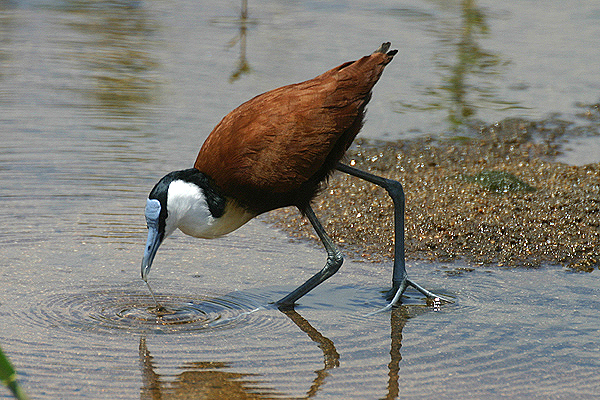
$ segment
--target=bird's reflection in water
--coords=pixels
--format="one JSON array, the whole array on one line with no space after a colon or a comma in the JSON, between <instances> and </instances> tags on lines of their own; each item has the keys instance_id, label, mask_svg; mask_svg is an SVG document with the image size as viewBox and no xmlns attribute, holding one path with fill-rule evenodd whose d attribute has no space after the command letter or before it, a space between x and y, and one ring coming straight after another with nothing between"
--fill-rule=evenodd
<instances>
[{"instance_id":1,"label":"bird's reflection in water","mask_svg":"<svg viewBox=\"0 0 600 400\"><path fill-rule=\"evenodd\" d=\"M179 374L173 382L168 383L161 381L161 376L155 372L154 363L146 344L146 339L143 335L140 339L139 353L143 384L140 396L141 400L176 399L209 399L214 400L237 399L244 400L248 399L257 400L280 398L275 392L258 386L256 382L251 379L253 375L226 371L231 367L228 363L215 361L205 361L185 363L180 367L184 371Z\"/></svg>"},{"instance_id":2,"label":"bird's reflection in water","mask_svg":"<svg viewBox=\"0 0 600 400\"><path fill-rule=\"evenodd\" d=\"M225 362L211 361L204 361L185 363L181 366L182 371L173 382L161 382L161 376L155 372L154 362L146 343L146 339L143 335L140 339L139 354L143 385L141 391L141 400L172 399L264 399L285 398L285 396L273 389L259 386L257 376L253 374L230 372L231 365ZM323 367L315 372L316 376L307 390L304 398L313 398L321 390L330 374L330 370L339 366L340 356L333 342L318 331L294 309L280 310L323 351ZM402 346L402 331L408 319L427 311L427 307L402 307L393 308L390 313L391 325L391 342L387 392L383 399L397 399L399 395L399 375L401 356L400 350Z\"/></svg>"},{"instance_id":3,"label":"bird's reflection in water","mask_svg":"<svg viewBox=\"0 0 600 400\"><path fill-rule=\"evenodd\" d=\"M328 370L339 366L339 354L336 349L334 343L328 338L324 336L318 331L305 319L292 308L281 309L282 314L283 313L295 323L302 331L306 333L313 342L317 343L318 347L322 350L324 358L324 366L322 369L315 371L317 375L307 393L306 399L314 397L325 382L325 380L329 375Z\"/></svg>"},{"instance_id":4,"label":"bird's reflection in water","mask_svg":"<svg viewBox=\"0 0 600 400\"><path fill-rule=\"evenodd\" d=\"M391 331L390 360L388 367L389 370L388 375L389 376L387 390L387 395L383 399L389 400L398 398L399 394L399 378L400 362L402 358L400 350L402 346L402 332L405 325L409 318L415 315L407 306L392 308L390 315L391 322ZM417 307L414 309L418 310L423 309L423 307Z\"/></svg>"}]
</instances>

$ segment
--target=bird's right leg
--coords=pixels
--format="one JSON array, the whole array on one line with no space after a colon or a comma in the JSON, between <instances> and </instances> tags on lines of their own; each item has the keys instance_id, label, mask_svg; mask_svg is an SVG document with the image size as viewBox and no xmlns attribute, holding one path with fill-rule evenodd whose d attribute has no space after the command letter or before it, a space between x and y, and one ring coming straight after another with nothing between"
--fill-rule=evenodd
<instances>
[{"instance_id":1,"label":"bird's right leg","mask_svg":"<svg viewBox=\"0 0 600 400\"><path fill-rule=\"evenodd\" d=\"M343 262L343 257L341 253L336 247L331 239L327 234L310 206L308 206L304 211L324 246L327 252L327 260L325 266L316 274L299 287L289 294L275 303L280 308L291 308L297 300L306 294L338 271Z\"/></svg>"},{"instance_id":2,"label":"bird's right leg","mask_svg":"<svg viewBox=\"0 0 600 400\"><path fill-rule=\"evenodd\" d=\"M424 288L408 278L405 263L405 249L404 245L405 237L404 233L405 229L404 223L405 199L403 188L400 182L390 179L380 177L340 163L336 166L338 170L365 180L382 187L386 190L392 199L394 206L395 240L394 263L392 281L392 288L388 293L388 297L391 301L386 309L390 308L400 302L402 295L409 285L427 297L433 299L438 298L443 301L452 302L451 300L439 295L435 294Z\"/></svg>"}]
</instances>

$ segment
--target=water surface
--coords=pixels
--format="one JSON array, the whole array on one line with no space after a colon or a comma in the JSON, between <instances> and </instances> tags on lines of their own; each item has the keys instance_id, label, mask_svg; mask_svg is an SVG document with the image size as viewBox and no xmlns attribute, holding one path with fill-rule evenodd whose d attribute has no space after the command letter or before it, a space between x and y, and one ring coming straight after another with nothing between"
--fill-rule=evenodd
<instances>
[{"instance_id":1,"label":"water surface","mask_svg":"<svg viewBox=\"0 0 600 400\"><path fill-rule=\"evenodd\" d=\"M539 119L557 116L584 127L579 104L597 103L600 79L590 66L600 64L597 43L600 9L594 2L547 2L543 8L532 2L356 2L251 3L247 19L241 19L238 2L213 3L148 1L97 2L49 1L0 2L0 343L19 371L20 378L32 398L182 398L185 393L201 398L463 398L592 398L600 389L597 371L600 366L598 274L576 274L549 266L540 270L506 269L459 269L462 265L410 263L409 272L418 283L457 299L455 304L434 308L413 292L404 306L391 312L367 315L385 304L381 294L390 282L391 264L347 260L338 274L301 301L295 312L283 313L269 305L323 266L325 252L311 244L296 242L258 220L219 241L200 241L177 234L162 246L149 279L160 299L175 313L158 318L150 312L152 301L138 275L145 238L143 209L149 188L166 172L189 167L205 137L221 117L244 100L276 86L307 79L336 65L372 51L387 39L401 50L375 91L363 137L396 139L419 134L447 134L476 119L491 123L506 116ZM598 141L584 136L569 143L574 150L566 162L596 161Z\"/></svg>"}]
</instances>

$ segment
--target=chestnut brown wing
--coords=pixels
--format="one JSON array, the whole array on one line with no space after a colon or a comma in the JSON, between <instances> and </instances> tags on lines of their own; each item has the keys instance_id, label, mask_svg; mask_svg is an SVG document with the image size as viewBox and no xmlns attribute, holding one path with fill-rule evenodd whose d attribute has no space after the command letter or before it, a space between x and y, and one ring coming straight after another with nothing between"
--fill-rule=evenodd
<instances>
[{"instance_id":1,"label":"chestnut brown wing","mask_svg":"<svg viewBox=\"0 0 600 400\"><path fill-rule=\"evenodd\" d=\"M365 106L369 101L372 88L379 78L386 64L390 62L395 52L385 53L376 52L359 60L343 64L308 81L278 88L255 97L232 111L215 127L201 148L194 166L212 178L223 193L258 213L289 205L296 205L302 209L314 197L320 185L341 158L362 127Z\"/></svg>"}]
</instances>

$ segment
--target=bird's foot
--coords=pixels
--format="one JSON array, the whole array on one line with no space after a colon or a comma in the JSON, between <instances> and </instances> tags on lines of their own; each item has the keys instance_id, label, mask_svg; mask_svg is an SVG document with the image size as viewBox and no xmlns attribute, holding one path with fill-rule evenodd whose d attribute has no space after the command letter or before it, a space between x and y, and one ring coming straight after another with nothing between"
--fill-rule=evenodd
<instances>
[{"instance_id":1,"label":"bird's foot","mask_svg":"<svg viewBox=\"0 0 600 400\"><path fill-rule=\"evenodd\" d=\"M415 282L408 278L407 277L403 283L399 285L395 285L386 295L386 297L392 305L397 305L400 301L401 297L409 286L412 287L429 299L433 300L438 299L442 302L449 303L453 303L454 301L444 296L436 294L424 288Z\"/></svg>"},{"instance_id":2,"label":"bird's foot","mask_svg":"<svg viewBox=\"0 0 600 400\"><path fill-rule=\"evenodd\" d=\"M453 303L454 301L444 296L436 294L424 288L408 278L407 278L399 285L395 285L386 295L386 297L389 302L386 306L381 309L371 313L369 315L387 311L400 304L401 304L401 298L405 291L409 286L412 287L434 302L434 305L443 303Z\"/></svg>"}]
</instances>

